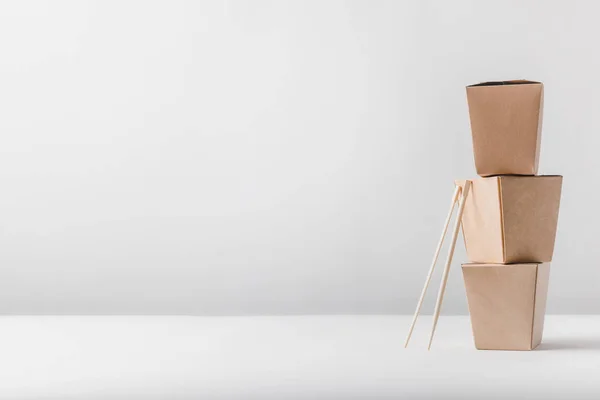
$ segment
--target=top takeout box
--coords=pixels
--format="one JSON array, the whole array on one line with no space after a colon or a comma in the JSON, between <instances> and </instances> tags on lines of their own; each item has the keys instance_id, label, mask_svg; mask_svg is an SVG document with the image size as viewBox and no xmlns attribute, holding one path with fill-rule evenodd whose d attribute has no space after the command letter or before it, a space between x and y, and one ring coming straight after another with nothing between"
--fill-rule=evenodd
<instances>
[{"instance_id":1,"label":"top takeout box","mask_svg":"<svg viewBox=\"0 0 600 400\"><path fill-rule=\"evenodd\" d=\"M511 81L488 82L471 85L466 88L472 134L475 163L477 174L481 176L502 175L536 175L538 170L543 108L543 83L524 80L513 80Z\"/></svg>"}]
</instances>

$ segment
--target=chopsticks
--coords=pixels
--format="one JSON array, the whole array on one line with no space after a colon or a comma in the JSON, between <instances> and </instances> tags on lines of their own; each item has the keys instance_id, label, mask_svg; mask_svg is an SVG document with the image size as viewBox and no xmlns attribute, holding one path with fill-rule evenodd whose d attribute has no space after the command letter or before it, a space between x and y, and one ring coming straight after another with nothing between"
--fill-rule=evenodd
<instances>
[{"instance_id":1,"label":"chopsticks","mask_svg":"<svg viewBox=\"0 0 600 400\"><path fill-rule=\"evenodd\" d=\"M447 283L450 267L452 262L465 205L466 200L470 190L471 182L466 180L463 189L457 184L452 199L451 206L444 225L443 231L434 254L433 260L431 265L414 314L405 343L405 349L408 345L418 317L430 282L445 238L455 206L460 196L457 215L452 235L448 253L437 298L433 319L433 324L429 340L428 348L430 350L437 325Z\"/></svg>"}]
</instances>

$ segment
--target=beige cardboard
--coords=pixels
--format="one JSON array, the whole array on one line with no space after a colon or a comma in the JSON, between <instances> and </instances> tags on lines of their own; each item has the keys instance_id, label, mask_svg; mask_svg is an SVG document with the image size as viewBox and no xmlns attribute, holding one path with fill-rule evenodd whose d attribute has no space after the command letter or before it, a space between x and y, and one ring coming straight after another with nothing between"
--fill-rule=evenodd
<instances>
[{"instance_id":1,"label":"beige cardboard","mask_svg":"<svg viewBox=\"0 0 600 400\"><path fill-rule=\"evenodd\" d=\"M550 264L526 263L505 265L501 264L463 264L462 268L471 320L473 334L476 348L482 350L533 350L541 343L549 277Z\"/></svg>"},{"instance_id":2,"label":"beige cardboard","mask_svg":"<svg viewBox=\"0 0 600 400\"><path fill-rule=\"evenodd\" d=\"M463 234L469 262L491 263L551 262L553 256L562 184L562 176L498 176L473 179L471 192L467 199L462 220Z\"/></svg>"},{"instance_id":3,"label":"beige cardboard","mask_svg":"<svg viewBox=\"0 0 600 400\"><path fill-rule=\"evenodd\" d=\"M472 134L475 163L478 175L484 176L508 174L525 175L536 175L538 170L543 108L543 83L521 80L514 81L489 82L472 85L466 88Z\"/></svg>"},{"instance_id":4,"label":"beige cardboard","mask_svg":"<svg viewBox=\"0 0 600 400\"><path fill-rule=\"evenodd\" d=\"M535 304L534 313L534 320L532 340L532 348L536 347L541 343L542 339L546 306L548 288L550 272L550 264L548 263L538 264Z\"/></svg>"}]
</instances>

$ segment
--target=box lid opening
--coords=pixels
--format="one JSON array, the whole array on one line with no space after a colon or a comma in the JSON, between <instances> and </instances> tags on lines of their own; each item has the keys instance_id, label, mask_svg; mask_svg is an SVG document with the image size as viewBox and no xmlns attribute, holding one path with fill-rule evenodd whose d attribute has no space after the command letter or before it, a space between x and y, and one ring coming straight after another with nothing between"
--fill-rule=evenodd
<instances>
[{"instance_id":1,"label":"box lid opening","mask_svg":"<svg viewBox=\"0 0 600 400\"><path fill-rule=\"evenodd\" d=\"M506 81L494 81L484 82L467 86L468 87L493 86L516 85L538 84L541 84L541 82L525 80L508 80Z\"/></svg>"}]
</instances>

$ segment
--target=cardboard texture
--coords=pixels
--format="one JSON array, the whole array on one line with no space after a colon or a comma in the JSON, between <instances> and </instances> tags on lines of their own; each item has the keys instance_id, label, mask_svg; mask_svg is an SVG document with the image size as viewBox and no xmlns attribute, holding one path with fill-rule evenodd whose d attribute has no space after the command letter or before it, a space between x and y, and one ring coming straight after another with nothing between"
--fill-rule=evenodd
<instances>
[{"instance_id":1,"label":"cardboard texture","mask_svg":"<svg viewBox=\"0 0 600 400\"><path fill-rule=\"evenodd\" d=\"M508 265L496 264L463 264L462 267L474 339L476 348L480 350L533 350L541 343L542 337L550 269L550 263L525 263Z\"/></svg>"},{"instance_id":2,"label":"cardboard texture","mask_svg":"<svg viewBox=\"0 0 600 400\"><path fill-rule=\"evenodd\" d=\"M521 80L514 81L489 82L472 85L466 88L472 134L474 155L477 174L481 176L486 176L507 174L526 175L536 175L538 170L543 110L543 83Z\"/></svg>"},{"instance_id":3,"label":"cardboard texture","mask_svg":"<svg viewBox=\"0 0 600 400\"><path fill-rule=\"evenodd\" d=\"M480 263L503 263L551 262L553 256L562 185L562 176L497 176L472 180L471 192L467 199L462 220L463 235L469 262ZM457 185L464 185L463 181L457 181Z\"/></svg>"}]
</instances>

